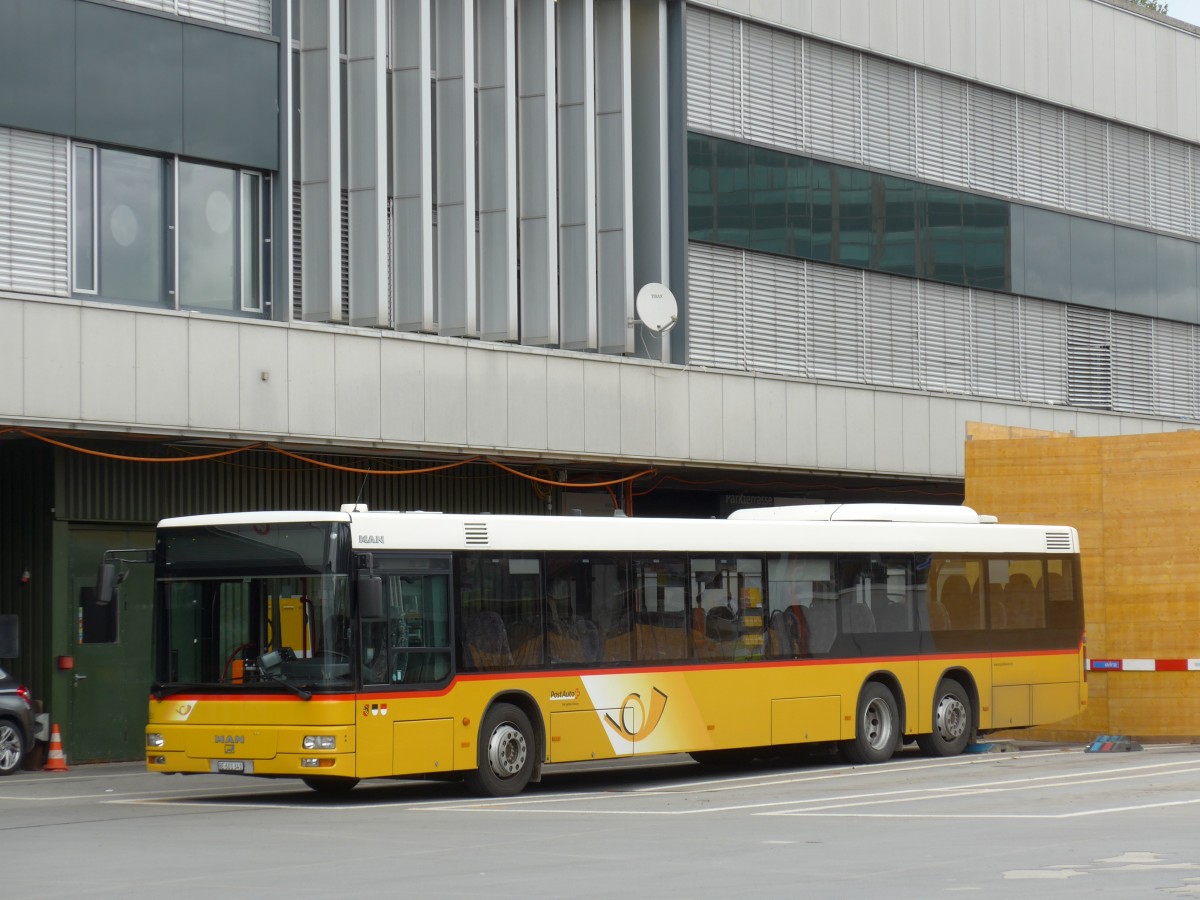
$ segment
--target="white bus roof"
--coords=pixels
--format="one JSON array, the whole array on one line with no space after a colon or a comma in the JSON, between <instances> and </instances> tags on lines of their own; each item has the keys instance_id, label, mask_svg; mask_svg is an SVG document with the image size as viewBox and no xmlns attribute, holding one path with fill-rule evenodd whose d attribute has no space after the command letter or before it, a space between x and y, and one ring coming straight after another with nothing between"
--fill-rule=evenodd
<instances>
[{"instance_id":1,"label":"white bus roof","mask_svg":"<svg viewBox=\"0 0 1200 900\"><path fill-rule=\"evenodd\" d=\"M248 512L165 519L160 528L312 522L350 523L354 549L380 551L542 551L746 554L776 552L921 552L1011 554L1078 553L1077 531L1069 526L1002 525L965 507L925 506L910 504L846 504L838 505L778 507L739 511L725 520L562 516L470 515L417 512L368 511L360 505L343 507L344 512Z\"/></svg>"},{"instance_id":2,"label":"white bus roof","mask_svg":"<svg viewBox=\"0 0 1200 900\"><path fill-rule=\"evenodd\" d=\"M994 524L997 520L992 516L981 516L972 509L964 506L905 504L862 503L858 504L835 504L795 505L751 508L734 511L728 518L735 520L763 520L797 522L834 521L936 523L961 524Z\"/></svg>"}]
</instances>

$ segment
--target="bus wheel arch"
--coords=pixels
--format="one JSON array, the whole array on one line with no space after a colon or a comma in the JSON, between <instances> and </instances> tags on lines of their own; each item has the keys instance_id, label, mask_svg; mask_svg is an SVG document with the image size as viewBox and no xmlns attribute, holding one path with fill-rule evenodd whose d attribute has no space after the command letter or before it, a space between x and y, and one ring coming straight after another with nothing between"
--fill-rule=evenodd
<instances>
[{"instance_id":1,"label":"bus wheel arch","mask_svg":"<svg viewBox=\"0 0 1200 900\"><path fill-rule=\"evenodd\" d=\"M867 764L883 762L891 758L902 740L903 728L900 707L902 694L893 678L874 675L865 681L857 697L855 719L855 737L840 742L840 750L844 758L852 764Z\"/></svg>"},{"instance_id":2,"label":"bus wheel arch","mask_svg":"<svg viewBox=\"0 0 1200 900\"><path fill-rule=\"evenodd\" d=\"M517 692L498 695L489 704L480 722L477 735L476 768L468 772L465 778L468 787L477 793L488 796L510 796L520 793L530 781L539 780L545 745L543 721L539 710L529 695Z\"/></svg>"},{"instance_id":3,"label":"bus wheel arch","mask_svg":"<svg viewBox=\"0 0 1200 900\"><path fill-rule=\"evenodd\" d=\"M944 757L959 755L973 741L979 726L979 703L977 686L969 674L962 670L948 670L942 674L933 696L932 719L932 732L919 734L916 741L922 752L929 756Z\"/></svg>"}]
</instances>

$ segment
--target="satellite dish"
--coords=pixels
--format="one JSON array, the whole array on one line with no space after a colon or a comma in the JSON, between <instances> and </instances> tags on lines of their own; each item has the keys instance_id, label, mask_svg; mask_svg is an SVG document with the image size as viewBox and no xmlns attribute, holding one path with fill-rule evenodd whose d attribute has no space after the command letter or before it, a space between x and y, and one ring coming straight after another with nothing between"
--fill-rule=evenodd
<instances>
[{"instance_id":1,"label":"satellite dish","mask_svg":"<svg viewBox=\"0 0 1200 900\"><path fill-rule=\"evenodd\" d=\"M678 317L678 307L676 299L670 289L663 284L651 282L644 285L638 292L635 303L636 312L639 320L644 326L659 334L667 331L676 324Z\"/></svg>"}]
</instances>

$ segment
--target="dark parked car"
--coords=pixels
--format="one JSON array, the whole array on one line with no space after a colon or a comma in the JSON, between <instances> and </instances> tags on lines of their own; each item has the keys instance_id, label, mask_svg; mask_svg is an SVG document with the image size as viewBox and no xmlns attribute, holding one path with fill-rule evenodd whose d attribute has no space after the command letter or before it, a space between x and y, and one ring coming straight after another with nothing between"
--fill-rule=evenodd
<instances>
[{"instance_id":1,"label":"dark parked car","mask_svg":"<svg viewBox=\"0 0 1200 900\"><path fill-rule=\"evenodd\" d=\"M25 755L35 739L35 715L29 690L12 676L0 668L0 776L10 775L20 769Z\"/></svg>"}]
</instances>

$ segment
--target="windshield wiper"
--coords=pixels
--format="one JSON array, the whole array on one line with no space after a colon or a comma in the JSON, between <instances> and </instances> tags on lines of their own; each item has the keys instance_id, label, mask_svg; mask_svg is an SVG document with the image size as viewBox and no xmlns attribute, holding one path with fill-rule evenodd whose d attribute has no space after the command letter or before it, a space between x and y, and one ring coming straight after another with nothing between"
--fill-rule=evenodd
<instances>
[{"instance_id":1,"label":"windshield wiper","mask_svg":"<svg viewBox=\"0 0 1200 900\"><path fill-rule=\"evenodd\" d=\"M156 700L161 700L168 696L187 691L197 689L200 685L185 683L173 683L167 684L156 682L151 685L151 694Z\"/></svg>"},{"instance_id":2,"label":"windshield wiper","mask_svg":"<svg viewBox=\"0 0 1200 900\"><path fill-rule=\"evenodd\" d=\"M268 672L262 672L262 676L276 683L281 685L305 701L310 700L312 696L312 692L290 682L280 675Z\"/></svg>"}]
</instances>

